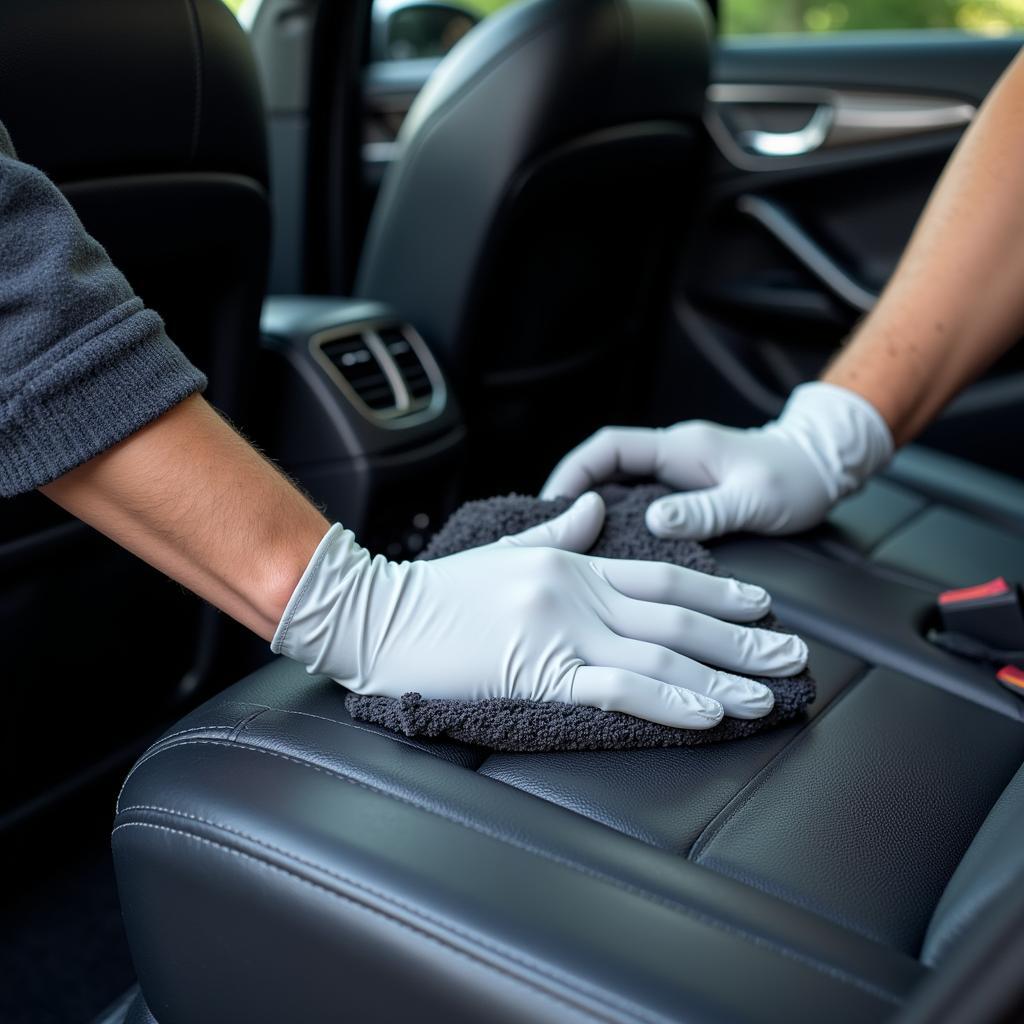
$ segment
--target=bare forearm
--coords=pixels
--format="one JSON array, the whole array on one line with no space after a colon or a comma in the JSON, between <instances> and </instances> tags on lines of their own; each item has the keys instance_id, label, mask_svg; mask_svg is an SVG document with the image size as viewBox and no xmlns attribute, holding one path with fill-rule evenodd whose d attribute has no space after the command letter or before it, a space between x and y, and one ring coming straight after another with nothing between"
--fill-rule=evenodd
<instances>
[{"instance_id":1,"label":"bare forearm","mask_svg":"<svg viewBox=\"0 0 1024 1024\"><path fill-rule=\"evenodd\" d=\"M847 347L827 370L824 380L858 392L872 402L889 424L898 445L910 440L928 424L952 396L1017 340L1024 325L1024 176L1019 172L1024 163L1024 58L1018 57L988 98L941 177L895 273L876 306Z\"/></svg>"},{"instance_id":2,"label":"bare forearm","mask_svg":"<svg viewBox=\"0 0 1024 1024\"><path fill-rule=\"evenodd\" d=\"M198 395L188 399L124 441L40 489L67 510L269 640L310 557L330 524L293 485L233 430Z\"/></svg>"}]
</instances>

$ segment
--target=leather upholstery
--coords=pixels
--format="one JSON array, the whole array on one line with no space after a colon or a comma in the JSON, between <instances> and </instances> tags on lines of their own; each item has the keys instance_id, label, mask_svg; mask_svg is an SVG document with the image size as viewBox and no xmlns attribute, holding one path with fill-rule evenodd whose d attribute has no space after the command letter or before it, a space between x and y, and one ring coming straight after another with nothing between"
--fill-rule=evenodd
<instances>
[{"instance_id":1,"label":"leather upholstery","mask_svg":"<svg viewBox=\"0 0 1024 1024\"><path fill-rule=\"evenodd\" d=\"M394 736L348 718L338 686L279 661L198 710L151 750L128 779L119 802L113 845L128 927L143 989L160 1023L213 1021L234 1013L256 1024L289 1015L312 1021L331 1019L340 984L356 1018L476 1020L482 1000L496 1020L882 1020L907 1003L931 964L948 962L1022 880L1024 863L1017 841L1024 753L1023 703L995 685L989 672L933 648L922 638L939 575L959 583L941 545L922 563L884 564L874 553L950 511L911 452L912 489L893 473L812 537L783 541L737 538L717 545L716 557L733 572L771 586L781 618L808 635L820 694L805 719L749 740L703 748L579 754L511 755ZM1014 532L996 496L990 522L979 519L977 493L960 533L1006 535L991 551L1013 553ZM201 982L214 962L216 982Z\"/></svg>"},{"instance_id":2,"label":"leather upholstery","mask_svg":"<svg viewBox=\"0 0 1024 1024\"><path fill-rule=\"evenodd\" d=\"M985 816L1024 757L1024 734L1020 725L895 673L877 670L868 674L817 721L811 733L792 745L700 838L689 854L694 861L805 906L857 932L914 954L920 949L926 927L946 883Z\"/></svg>"},{"instance_id":3,"label":"leather upholstery","mask_svg":"<svg viewBox=\"0 0 1024 1024\"><path fill-rule=\"evenodd\" d=\"M1019 721L1024 721L1024 701L997 685L990 666L951 656L926 641L927 630L937 623L935 603L939 590L982 582L1000 574L1024 583L1024 484L927 449L909 448L898 455L884 477L871 481L861 492L837 506L826 525L801 537L777 539L733 537L713 545L718 562L738 575L769 587L776 610L792 627L881 665L912 674Z\"/></svg>"},{"instance_id":4,"label":"leather upholstery","mask_svg":"<svg viewBox=\"0 0 1024 1024\"><path fill-rule=\"evenodd\" d=\"M399 155L387 172L371 218L356 284L356 295L385 302L414 324L446 367L471 424L471 443L479 444L478 475L500 464L501 476L489 489L477 479L482 494L540 484L533 477L605 418L612 419L645 361L637 349L648 341L667 254L678 246L701 164L700 120L708 71L710 20L702 0L533 0L490 15L451 51L417 98L400 130ZM529 460L521 454L524 431L532 438Z\"/></svg>"},{"instance_id":5,"label":"leather upholstery","mask_svg":"<svg viewBox=\"0 0 1024 1024\"><path fill-rule=\"evenodd\" d=\"M981 821L1024 757L1024 725L898 673L866 671L854 659L814 646L823 704L805 723L721 748L588 755L486 755L486 751L398 739L348 719L339 687L283 661L273 664L192 714L139 763L120 794L113 843L125 917L143 991L160 1024L225 1020L334 1019L338 990L355 1019L404 1020L428 1006L432 1019L477 1020L482 999L494 1020L674 1020L685 1006L688 1020L881 1019L907 998L922 974L915 958L934 906ZM736 962L742 962L746 985L734 985Z\"/></svg>"},{"instance_id":6,"label":"leather upholstery","mask_svg":"<svg viewBox=\"0 0 1024 1024\"><path fill-rule=\"evenodd\" d=\"M490 16L453 50L417 97L402 126L400 157L388 172L370 224L357 286L358 294L390 303L412 321L440 354L456 364L462 346L471 340L462 336L482 259L486 255L501 204L512 200L529 165L556 148L582 138L634 124L652 124L669 133L672 124L695 123L701 114L708 66L709 21L703 6L691 0L533 0Z\"/></svg>"},{"instance_id":7,"label":"leather upholstery","mask_svg":"<svg viewBox=\"0 0 1024 1024\"><path fill-rule=\"evenodd\" d=\"M264 183L266 179L264 128L251 54L240 30L225 6L208 0L149 0L143 5L130 0L4 0L0 44L0 116L10 131L21 159L43 168L58 184L115 176L181 172L222 172L242 175Z\"/></svg>"},{"instance_id":8,"label":"leather upholstery","mask_svg":"<svg viewBox=\"0 0 1024 1024\"><path fill-rule=\"evenodd\" d=\"M685 856L722 809L741 792L749 779L761 771L841 694L846 686L865 672L864 662L819 644L813 644L812 663L818 686L817 699L809 706L807 718L738 742L709 745L699 753L685 748L619 752L612 758L605 752L569 752L530 756L493 753L477 767L482 774L593 819L651 845Z\"/></svg>"},{"instance_id":9,"label":"leather upholstery","mask_svg":"<svg viewBox=\"0 0 1024 1024\"><path fill-rule=\"evenodd\" d=\"M1011 781L981 827L943 894L925 938L921 960L932 965L939 963L983 916L992 914L997 906L1019 892L1024 880L1024 865L1020 845L1021 822L1024 818L1024 767Z\"/></svg>"},{"instance_id":10,"label":"leather upholstery","mask_svg":"<svg viewBox=\"0 0 1024 1024\"><path fill-rule=\"evenodd\" d=\"M810 540L837 554L841 546L879 568L895 570L909 578L947 587L964 586L1000 575L1024 581L1024 483L926 448L909 448L898 454L883 478L870 482L861 493L840 504L830 517L830 524Z\"/></svg>"},{"instance_id":11,"label":"leather upholstery","mask_svg":"<svg viewBox=\"0 0 1024 1024\"><path fill-rule=\"evenodd\" d=\"M248 426L242 391L259 344L259 314L265 282L269 225L263 109L247 36L220 0L6 0L0 6L0 114L22 159L38 165L62 188L90 232L97 237L143 299L165 319L169 334L210 379L209 398L244 426ZM61 700L65 712L51 723L49 748L45 756L16 742L0 755L0 773L9 782L0 793L0 816L90 767L166 715L184 677L192 687L202 683L214 645L197 655L200 607L175 585L33 493L6 503L0 513L1 633L21 638L5 669L11 715L29 721L45 716L53 699ZM50 685L44 695L37 684L39 650L46 650ZM145 693L140 693L131 664L151 666ZM105 678L101 691L79 686L84 677ZM62 643L53 645L51 622L62 621ZM107 627L111 620L131 624L115 636ZM83 716L93 723L88 736L78 727Z\"/></svg>"},{"instance_id":12,"label":"leather upholstery","mask_svg":"<svg viewBox=\"0 0 1024 1024\"><path fill-rule=\"evenodd\" d=\"M267 161L262 102L254 62L244 32L220 0L91 0L5 0L0 17L0 112L22 160L39 166L62 188L83 221L147 303L165 317L170 335L211 378L211 398L237 415L237 379L244 371L247 349L254 349L266 270L268 230Z\"/></svg>"}]
</instances>

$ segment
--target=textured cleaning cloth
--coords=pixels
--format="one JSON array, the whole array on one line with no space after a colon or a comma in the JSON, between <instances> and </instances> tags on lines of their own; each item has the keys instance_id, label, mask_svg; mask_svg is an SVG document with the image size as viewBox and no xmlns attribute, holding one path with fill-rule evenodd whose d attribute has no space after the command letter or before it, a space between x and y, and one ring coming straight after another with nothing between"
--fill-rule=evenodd
<instances>
[{"instance_id":1,"label":"textured cleaning cloth","mask_svg":"<svg viewBox=\"0 0 1024 1024\"><path fill-rule=\"evenodd\" d=\"M797 716L815 696L815 684L807 672L785 679L760 678L776 694L773 710L762 719L744 720L728 717L710 730L676 729L623 714L563 703L497 698L474 701L454 699L425 699L413 691L398 698L349 694L345 702L352 717L411 736L442 737L505 751L624 749L701 744L749 736ZM714 575L722 575L710 553L695 541L656 539L646 528L643 517L648 503L669 491L660 485L635 486L609 485L599 489L608 509L604 528L591 552L595 556L666 561ZM493 542L505 535L519 532L560 514L571 504L568 500L545 501L530 497L513 495L468 503L458 510L435 536L421 557L436 558ZM779 628L771 614L756 624L763 628Z\"/></svg>"}]
</instances>

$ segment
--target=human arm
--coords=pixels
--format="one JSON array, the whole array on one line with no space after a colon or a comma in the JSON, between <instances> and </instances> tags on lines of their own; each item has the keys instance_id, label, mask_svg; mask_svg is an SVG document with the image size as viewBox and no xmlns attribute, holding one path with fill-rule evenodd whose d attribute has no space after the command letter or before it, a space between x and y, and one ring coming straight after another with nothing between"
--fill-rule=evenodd
<instances>
[{"instance_id":1,"label":"human arm","mask_svg":"<svg viewBox=\"0 0 1024 1024\"><path fill-rule=\"evenodd\" d=\"M145 306L99 244L85 230L68 201L42 171L18 160L4 126L0 123L0 496L12 496L45 484L106 449L206 386L206 379L167 336L161 317Z\"/></svg>"},{"instance_id":2,"label":"human arm","mask_svg":"<svg viewBox=\"0 0 1024 1024\"><path fill-rule=\"evenodd\" d=\"M803 666L807 650L796 638L730 624L758 619L769 607L764 591L655 564L605 566L581 555L600 531L603 507L593 495L543 529L456 557L411 566L371 557L341 525L334 526L197 395L206 380L167 336L159 317L144 306L53 184L38 170L18 161L0 124L0 496L39 488L54 501L242 622L281 650L359 690L398 694L411 686L440 695L515 695L596 703L675 723L707 728L724 712L756 718L771 709L771 693L763 686L731 675L728 670L782 676ZM539 554L519 550L531 544L548 548Z\"/></svg>"},{"instance_id":3,"label":"human arm","mask_svg":"<svg viewBox=\"0 0 1024 1024\"><path fill-rule=\"evenodd\" d=\"M894 448L916 437L954 394L1016 341L1024 324L1024 182L1018 171L1024 160L1024 136L1019 129L1024 109L1024 57L1017 57L986 100L937 184L894 274L874 309L817 383L797 387L778 420L754 430L738 430L693 420L661 431L611 427L595 435L561 461L544 487L543 496L573 495L619 473L654 476L685 491L656 501L648 512L648 525L657 535L705 538L740 528L774 534L791 532L815 525L838 499L854 490L889 459Z\"/></svg>"},{"instance_id":4,"label":"human arm","mask_svg":"<svg viewBox=\"0 0 1024 1024\"><path fill-rule=\"evenodd\" d=\"M773 706L770 689L733 673L781 676L798 672L806 663L806 646L795 637L746 626L768 611L768 597L761 589L659 563L606 560L584 556L602 527L604 508L597 495L587 495L556 519L512 538L431 562L395 563L362 550L350 532L328 522L291 483L229 427L201 398L195 395L117 445L42 488L43 493L126 548L205 598L314 671L331 676L358 692L397 696L412 688L428 696L478 698L503 696L588 704L682 727L709 728L726 713L743 718L761 717Z\"/></svg>"},{"instance_id":5,"label":"human arm","mask_svg":"<svg viewBox=\"0 0 1024 1024\"><path fill-rule=\"evenodd\" d=\"M1024 327L1024 176L1019 172L1024 163L1024 52L1015 59L980 108L936 186L888 286L852 341L829 366L822 380L861 394L882 414L898 447L911 440L934 418L954 394L1018 340Z\"/></svg>"},{"instance_id":6,"label":"human arm","mask_svg":"<svg viewBox=\"0 0 1024 1024\"><path fill-rule=\"evenodd\" d=\"M192 396L116 445L39 489L44 495L231 616L269 642L289 598L312 553L329 526L322 514L199 396Z\"/></svg>"}]
</instances>

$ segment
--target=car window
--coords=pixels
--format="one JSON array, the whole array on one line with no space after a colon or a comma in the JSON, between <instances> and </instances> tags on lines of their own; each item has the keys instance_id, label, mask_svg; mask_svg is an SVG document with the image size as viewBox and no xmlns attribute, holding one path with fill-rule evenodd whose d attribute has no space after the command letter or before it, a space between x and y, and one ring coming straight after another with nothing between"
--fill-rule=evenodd
<instances>
[{"instance_id":1,"label":"car window","mask_svg":"<svg viewBox=\"0 0 1024 1024\"><path fill-rule=\"evenodd\" d=\"M443 56L479 21L515 0L374 0L372 11L372 57L376 61L435 59Z\"/></svg>"},{"instance_id":2,"label":"car window","mask_svg":"<svg viewBox=\"0 0 1024 1024\"><path fill-rule=\"evenodd\" d=\"M783 0L720 0L720 26L723 34L823 33L841 31L921 29L955 29L993 35L1004 34L1024 28L1024 0Z\"/></svg>"}]
</instances>

